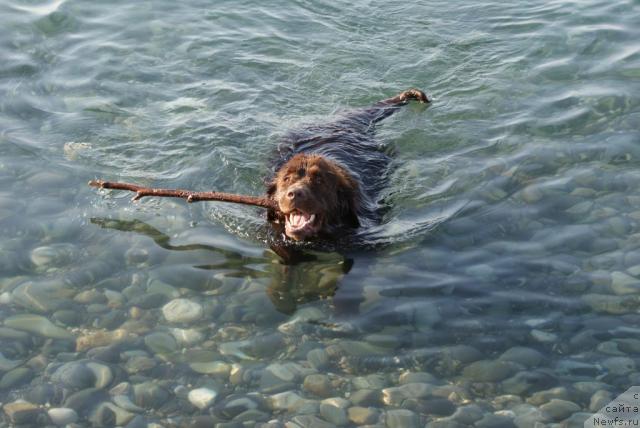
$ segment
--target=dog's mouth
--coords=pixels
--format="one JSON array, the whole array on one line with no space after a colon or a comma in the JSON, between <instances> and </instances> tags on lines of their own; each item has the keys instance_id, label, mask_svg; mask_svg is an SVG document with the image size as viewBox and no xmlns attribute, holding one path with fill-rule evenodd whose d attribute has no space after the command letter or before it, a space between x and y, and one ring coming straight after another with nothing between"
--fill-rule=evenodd
<instances>
[{"instance_id":1,"label":"dog's mouth","mask_svg":"<svg viewBox=\"0 0 640 428\"><path fill-rule=\"evenodd\" d=\"M285 231L286 235L295 240L300 240L314 235L319 231L321 223L321 216L318 214L312 214L303 212L299 210L294 210L285 215Z\"/></svg>"}]
</instances>

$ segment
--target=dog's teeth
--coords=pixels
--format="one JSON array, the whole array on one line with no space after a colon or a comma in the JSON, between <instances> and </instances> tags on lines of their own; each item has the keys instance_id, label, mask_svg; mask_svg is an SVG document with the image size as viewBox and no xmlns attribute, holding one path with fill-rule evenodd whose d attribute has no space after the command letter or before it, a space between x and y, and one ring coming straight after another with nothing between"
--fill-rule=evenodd
<instances>
[{"instance_id":1,"label":"dog's teeth","mask_svg":"<svg viewBox=\"0 0 640 428\"><path fill-rule=\"evenodd\" d=\"M313 222L315 219L315 214L311 214L313 215L309 216L309 218L308 222Z\"/></svg>"}]
</instances>

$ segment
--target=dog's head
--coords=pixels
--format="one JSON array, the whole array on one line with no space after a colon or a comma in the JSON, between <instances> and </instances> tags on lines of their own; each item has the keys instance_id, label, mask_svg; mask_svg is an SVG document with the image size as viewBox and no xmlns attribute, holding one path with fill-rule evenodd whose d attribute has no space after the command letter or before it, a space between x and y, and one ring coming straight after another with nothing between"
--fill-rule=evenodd
<instances>
[{"instance_id":1,"label":"dog's head","mask_svg":"<svg viewBox=\"0 0 640 428\"><path fill-rule=\"evenodd\" d=\"M282 214L280 220L284 222L286 235L295 240L304 240L322 234L332 234L338 229L346 227L354 228L359 226L357 214L359 189L357 181L341 166L335 162L319 155L297 154L281 167L271 183L267 192L269 196L276 201Z\"/></svg>"}]
</instances>

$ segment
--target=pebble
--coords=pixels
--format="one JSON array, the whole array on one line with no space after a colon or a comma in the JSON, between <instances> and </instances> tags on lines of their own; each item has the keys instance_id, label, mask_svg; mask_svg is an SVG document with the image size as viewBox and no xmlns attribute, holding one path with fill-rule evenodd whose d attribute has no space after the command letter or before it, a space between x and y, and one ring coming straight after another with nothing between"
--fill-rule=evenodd
<instances>
[{"instance_id":1,"label":"pebble","mask_svg":"<svg viewBox=\"0 0 640 428\"><path fill-rule=\"evenodd\" d=\"M50 419L55 425L59 426L63 426L74 423L78 420L78 414L73 409L69 408L50 408L47 413Z\"/></svg>"},{"instance_id":2,"label":"pebble","mask_svg":"<svg viewBox=\"0 0 640 428\"><path fill-rule=\"evenodd\" d=\"M123 328L111 331L103 331L87 332L76 339L76 350L80 352L99 347L105 346L134 337L125 330Z\"/></svg>"},{"instance_id":3,"label":"pebble","mask_svg":"<svg viewBox=\"0 0 640 428\"><path fill-rule=\"evenodd\" d=\"M501 415L497 414L485 414L483 418L475 423L474 427L479 428L517 428L510 416Z\"/></svg>"},{"instance_id":4,"label":"pebble","mask_svg":"<svg viewBox=\"0 0 640 428\"><path fill-rule=\"evenodd\" d=\"M349 398L352 403L358 406L379 406L383 404L382 398L382 394L380 390L368 389L361 389L352 393Z\"/></svg>"},{"instance_id":5,"label":"pebble","mask_svg":"<svg viewBox=\"0 0 640 428\"><path fill-rule=\"evenodd\" d=\"M21 360L12 360L8 359L3 355L1 351L0 352L0 371L9 371L19 366L23 363Z\"/></svg>"},{"instance_id":6,"label":"pebble","mask_svg":"<svg viewBox=\"0 0 640 428\"><path fill-rule=\"evenodd\" d=\"M419 427L419 418L417 414L409 410L403 409L398 409L396 410L388 410L386 413L386 426L389 428L415 428Z\"/></svg>"},{"instance_id":7,"label":"pebble","mask_svg":"<svg viewBox=\"0 0 640 428\"><path fill-rule=\"evenodd\" d=\"M4 322L5 326L24 331L30 332L47 338L67 340L75 340L75 336L74 336L66 330L55 325L46 318L38 315L30 314L19 314L7 318Z\"/></svg>"},{"instance_id":8,"label":"pebble","mask_svg":"<svg viewBox=\"0 0 640 428\"><path fill-rule=\"evenodd\" d=\"M206 374L228 378L230 374L231 370L231 365L227 363L220 361L212 361L208 362L194 362L189 364L189 367L197 373Z\"/></svg>"},{"instance_id":9,"label":"pebble","mask_svg":"<svg viewBox=\"0 0 640 428\"><path fill-rule=\"evenodd\" d=\"M329 357L327 353L324 349L318 349L320 348L311 350L307 354L307 360L312 367L318 370L323 370L329 367Z\"/></svg>"},{"instance_id":10,"label":"pebble","mask_svg":"<svg viewBox=\"0 0 640 428\"><path fill-rule=\"evenodd\" d=\"M5 404L3 407L5 413L11 422L17 425L36 425L38 418L42 411L38 406L23 400L18 400L13 402Z\"/></svg>"},{"instance_id":11,"label":"pebble","mask_svg":"<svg viewBox=\"0 0 640 428\"><path fill-rule=\"evenodd\" d=\"M94 372L84 364L80 362L71 362L63 364L52 373L51 378L53 382L62 384L66 387L77 390L89 388L94 386L96 379Z\"/></svg>"},{"instance_id":12,"label":"pebble","mask_svg":"<svg viewBox=\"0 0 640 428\"><path fill-rule=\"evenodd\" d=\"M172 300L162 307L162 313L167 321L173 323L188 323L200 320L204 313L203 306L196 302L182 298Z\"/></svg>"},{"instance_id":13,"label":"pebble","mask_svg":"<svg viewBox=\"0 0 640 428\"><path fill-rule=\"evenodd\" d=\"M540 390L547 389L553 386L557 383L557 379L550 374L544 371L522 371L517 373L513 376L503 381L502 384L503 392L509 394L522 395L526 395Z\"/></svg>"},{"instance_id":14,"label":"pebble","mask_svg":"<svg viewBox=\"0 0 640 428\"><path fill-rule=\"evenodd\" d=\"M620 271L616 271L611 274L611 288L613 292L617 295L637 294L640 293L640 281L632 276Z\"/></svg>"},{"instance_id":15,"label":"pebble","mask_svg":"<svg viewBox=\"0 0 640 428\"><path fill-rule=\"evenodd\" d=\"M303 384L303 389L317 396L322 397L329 397L333 395L334 391L328 376L321 374L313 374L305 377Z\"/></svg>"},{"instance_id":16,"label":"pebble","mask_svg":"<svg viewBox=\"0 0 640 428\"><path fill-rule=\"evenodd\" d=\"M412 384L407 384L397 387L386 388L382 390L382 399L385 404L400 407L404 400L410 399L425 398L431 396L436 388L435 386L429 384L419 383L410 383Z\"/></svg>"},{"instance_id":17,"label":"pebble","mask_svg":"<svg viewBox=\"0 0 640 428\"><path fill-rule=\"evenodd\" d=\"M199 331L195 329L191 329L171 328L169 330L178 343L180 345L189 347L198 344L204 340L204 335Z\"/></svg>"},{"instance_id":18,"label":"pebble","mask_svg":"<svg viewBox=\"0 0 640 428\"><path fill-rule=\"evenodd\" d=\"M530 368L539 366L543 362L544 358L542 354L536 350L531 348L523 347L512 347L503 353L499 358L501 360L509 361L520 364L526 367Z\"/></svg>"},{"instance_id":19,"label":"pebble","mask_svg":"<svg viewBox=\"0 0 640 428\"><path fill-rule=\"evenodd\" d=\"M570 401L558 399L552 399L547 403L543 404L540 408L543 412L547 414L552 420L558 422L563 420L569 417L574 413L579 412L581 408L576 404Z\"/></svg>"},{"instance_id":20,"label":"pebble","mask_svg":"<svg viewBox=\"0 0 640 428\"><path fill-rule=\"evenodd\" d=\"M612 357L604 360L602 364L611 374L616 375L626 375L636 370L636 366L635 362L633 359L626 357Z\"/></svg>"},{"instance_id":21,"label":"pebble","mask_svg":"<svg viewBox=\"0 0 640 428\"><path fill-rule=\"evenodd\" d=\"M100 403L105 401L108 397L106 392L103 390L95 388L86 388L70 395L64 400L63 405L66 407L74 409L77 413L83 413Z\"/></svg>"},{"instance_id":22,"label":"pebble","mask_svg":"<svg viewBox=\"0 0 640 428\"><path fill-rule=\"evenodd\" d=\"M40 270L56 266L65 265L73 259L74 250L74 246L70 244L56 244L49 246L44 246L38 247L32 250L30 255L30 259L34 266Z\"/></svg>"},{"instance_id":23,"label":"pebble","mask_svg":"<svg viewBox=\"0 0 640 428\"><path fill-rule=\"evenodd\" d=\"M482 408L476 404L469 404L462 406L458 407L456 410L449 418L464 425L473 425L477 421L483 418L484 412Z\"/></svg>"},{"instance_id":24,"label":"pebble","mask_svg":"<svg viewBox=\"0 0 640 428\"><path fill-rule=\"evenodd\" d=\"M166 333L160 332L154 332L144 337L144 342L146 346L152 353L160 355L166 355L171 354L177 351L178 347L177 343L175 339L172 335Z\"/></svg>"},{"instance_id":25,"label":"pebble","mask_svg":"<svg viewBox=\"0 0 640 428\"><path fill-rule=\"evenodd\" d=\"M285 428L334 428L336 425L324 421L315 416L311 415L303 415L301 416L297 416L292 419L290 423L285 424Z\"/></svg>"},{"instance_id":26,"label":"pebble","mask_svg":"<svg viewBox=\"0 0 640 428\"><path fill-rule=\"evenodd\" d=\"M228 419L235 419L239 415L248 411L255 410L260 410L260 404L257 400L257 397L235 395L226 398L221 404L217 406L221 415Z\"/></svg>"},{"instance_id":27,"label":"pebble","mask_svg":"<svg viewBox=\"0 0 640 428\"><path fill-rule=\"evenodd\" d=\"M324 399L320 404L320 413L325 420L338 426L348 425L349 421L347 414L347 410L351 404L348 400L338 397Z\"/></svg>"},{"instance_id":28,"label":"pebble","mask_svg":"<svg viewBox=\"0 0 640 428\"><path fill-rule=\"evenodd\" d=\"M424 372L411 372L407 371L402 373L399 377L398 382L401 385L411 383L428 383L433 384L437 383L437 379L432 375L428 373Z\"/></svg>"},{"instance_id":29,"label":"pebble","mask_svg":"<svg viewBox=\"0 0 640 428\"><path fill-rule=\"evenodd\" d=\"M151 382L144 382L133 386L133 401L136 405L146 409L152 408L156 409L162 406L170 398L171 394L166 389L155 383Z\"/></svg>"},{"instance_id":30,"label":"pebble","mask_svg":"<svg viewBox=\"0 0 640 428\"><path fill-rule=\"evenodd\" d=\"M7 389L13 389L17 387L30 381L34 377L34 373L30 368L26 367L22 367L6 372L0 379L0 390Z\"/></svg>"},{"instance_id":31,"label":"pebble","mask_svg":"<svg viewBox=\"0 0 640 428\"><path fill-rule=\"evenodd\" d=\"M14 289L12 293L12 302L29 311L44 313L55 311L71 297L74 293L63 281L46 279L48 280L30 281L23 282Z\"/></svg>"},{"instance_id":32,"label":"pebble","mask_svg":"<svg viewBox=\"0 0 640 428\"><path fill-rule=\"evenodd\" d=\"M535 340L541 343L554 343L558 341L558 336L555 334L551 333L541 330L537 329L533 329L530 333L531 337Z\"/></svg>"},{"instance_id":33,"label":"pebble","mask_svg":"<svg viewBox=\"0 0 640 428\"><path fill-rule=\"evenodd\" d=\"M582 296L582 300L595 311L600 313L615 314L624 314L634 312L640 307L640 301L638 296L624 296L600 294L586 294Z\"/></svg>"},{"instance_id":34,"label":"pebble","mask_svg":"<svg viewBox=\"0 0 640 428\"><path fill-rule=\"evenodd\" d=\"M526 402L533 405L538 406L548 402L553 399L557 399L566 400L570 398L570 394L566 387L557 387L549 389L536 392L529 397Z\"/></svg>"},{"instance_id":35,"label":"pebble","mask_svg":"<svg viewBox=\"0 0 640 428\"><path fill-rule=\"evenodd\" d=\"M202 410L207 408L211 406L215 401L216 397L218 396L218 392L212 389L208 388L199 388L191 390L188 394L188 399L191 404L198 408Z\"/></svg>"},{"instance_id":36,"label":"pebble","mask_svg":"<svg viewBox=\"0 0 640 428\"><path fill-rule=\"evenodd\" d=\"M284 410L292 413L303 414L317 414L319 411L319 404L317 401L313 400L304 399L294 392L290 391L285 392L273 395L268 398L268 403L272 410Z\"/></svg>"},{"instance_id":37,"label":"pebble","mask_svg":"<svg viewBox=\"0 0 640 428\"><path fill-rule=\"evenodd\" d=\"M363 407L356 406L348 408L347 412L347 416L349 421L356 425L371 425L375 423L379 420L380 416L380 411L374 408L370 407Z\"/></svg>"},{"instance_id":38,"label":"pebble","mask_svg":"<svg viewBox=\"0 0 640 428\"><path fill-rule=\"evenodd\" d=\"M109 402L103 402L96 407L87 418L95 426L101 427L118 426L123 426L129 423L136 415L123 409Z\"/></svg>"},{"instance_id":39,"label":"pebble","mask_svg":"<svg viewBox=\"0 0 640 428\"><path fill-rule=\"evenodd\" d=\"M475 382L497 382L506 379L515 372L514 364L507 361L495 360L481 360L470 364L463 369L463 377Z\"/></svg>"},{"instance_id":40,"label":"pebble","mask_svg":"<svg viewBox=\"0 0 640 428\"><path fill-rule=\"evenodd\" d=\"M599 411L613 400L613 396L609 391L603 390L598 390L590 397L589 411L595 413Z\"/></svg>"},{"instance_id":41,"label":"pebble","mask_svg":"<svg viewBox=\"0 0 640 428\"><path fill-rule=\"evenodd\" d=\"M129 300L128 305L148 310L157 308L165 304L168 299L165 294L159 293L147 293L137 296Z\"/></svg>"}]
</instances>

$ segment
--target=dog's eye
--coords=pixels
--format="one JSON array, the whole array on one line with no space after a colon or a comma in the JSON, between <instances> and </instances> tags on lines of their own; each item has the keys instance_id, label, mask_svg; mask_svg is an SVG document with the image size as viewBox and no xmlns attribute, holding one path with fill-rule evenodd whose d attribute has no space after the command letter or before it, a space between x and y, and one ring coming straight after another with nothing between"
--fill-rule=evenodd
<instances>
[{"instance_id":1,"label":"dog's eye","mask_svg":"<svg viewBox=\"0 0 640 428\"><path fill-rule=\"evenodd\" d=\"M290 181L290 177L289 176L285 176L283 179L284 182L286 183Z\"/></svg>"}]
</instances>

